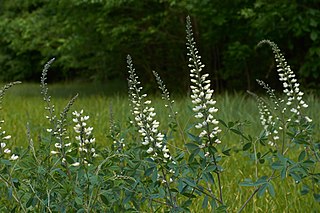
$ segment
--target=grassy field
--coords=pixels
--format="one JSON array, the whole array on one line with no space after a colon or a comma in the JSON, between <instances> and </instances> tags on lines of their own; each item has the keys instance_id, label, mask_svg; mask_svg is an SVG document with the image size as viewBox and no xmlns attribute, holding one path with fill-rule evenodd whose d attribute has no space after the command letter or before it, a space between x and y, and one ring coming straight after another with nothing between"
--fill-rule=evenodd
<instances>
[{"instance_id":1,"label":"grassy field","mask_svg":"<svg viewBox=\"0 0 320 213\"><path fill-rule=\"evenodd\" d=\"M125 93L112 94L107 88L101 85L82 85L49 85L49 92L52 96L52 103L54 103L59 113L67 103L69 99L78 92L80 96L71 109L71 111L84 109L90 117L88 124L94 127L93 133L97 141L100 146L111 146L112 142L107 137L110 124L110 116L111 110L115 121L125 128L129 120L129 103ZM8 91L3 101L1 115L1 119L5 120L3 128L8 134L12 135L12 142L16 146L27 146L27 124L29 125L32 139L36 142L39 135L48 127L49 123L45 117L46 113L38 84L24 84L16 86ZM274 180L276 191L275 199L268 195L261 198L255 197L253 201L247 207L245 212L316 212L320 209L320 205L316 203L310 194L303 196L300 195L300 185L295 183L291 178L286 179L282 182L279 178ZM235 151L231 153L231 157L224 160L223 167L225 168L222 178L225 199L231 212L235 212L248 197L252 192L252 188L241 187L238 185L245 177L254 177L255 165L248 161L248 157ZM235 94L225 93L217 96L217 106L219 109L218 117L227 122L232 121L247 121L246 132L250 133L253 137L258 136L262 128L259 122L259 115L255 99L246 94ZM194 122L190 108L190 99L180 96L175 98L175 107L178 112L180 122L185 130ZM165 132L168 130L167 124L168 120L166 109L161 99L157 97L152 97L153 103L156 109L157 117L161 124L160 129ZM320 121L319 117L320 101L314 96L310 95L305 98L310 107L307 114L314 120L316 130L318 130ZM236 150L244 143L237 135L228 134L222 138L222 145L226 144ZM176 134L170 142L171 146L183 147L182 142ZM258 170L263 174L271 174L263 165ZM201 203L193 207L195 211L200 209ZM320 133L317 131L315 137L320 138Z\"/></svg>"}]
</instances>

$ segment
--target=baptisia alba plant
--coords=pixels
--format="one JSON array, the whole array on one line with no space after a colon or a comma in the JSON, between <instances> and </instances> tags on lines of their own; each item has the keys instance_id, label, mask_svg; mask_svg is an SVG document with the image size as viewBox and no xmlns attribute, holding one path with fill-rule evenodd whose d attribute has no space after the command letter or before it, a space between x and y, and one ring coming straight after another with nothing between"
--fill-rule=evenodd
<instances>
[{"instance_id":1,"label":"baptisia alba plant","mask_svg":"<svg viewBox=\"0 0 320 213\"><path fill-rule=\"evenodd\" d=\"M278 97L274 89L270 88L268 84L261 80L257 80L258 84L265 89L269 98L260 97L250 92L248 92L257 98L261 124L263 126L263 130L258 140L262 146L260 150L255 143L249 142L249 145L253 144L253 154L256 162L264 163L267 162L271 170L269 175L259 176L257 167L256 172L256 180L246 179L240 185L254 187L253 192L240 209L240 213L255 195L262 196L267 190L274 198L276 192L272 183L279 178L283 180L288 177L292 178L296 184L302 184L302 194L312 192L315 199L319 201L320 196L319 192L320 176L317 170L320 161L319 154L319 142L315 142L312 137L313 127L312 120L306 113L308 105L303 99L304 94L300 89L300 85L295 74L291 69L277 45L273 42L269 40L262 40L258 45L259 47L264 44L271 46L276 61L279 80L282 84L283 88L282 94ZM268 146L269 151L265 151L264 146ZM247 149L251 146L247 146Z\"/></svg>"},{"instance_id":2,"label":"baptisia alba plant","mask_svg":"<svg viewBox=\"0 0 320 213\"><path fill-rule=\"evenodd\" d=\"M135 70L131 56L127 55L129 110L128 122L119 124L114 120L111 112L108 137L104 140L94 138L98 129L90 124L94 115L89 113L81 106L71 111L76 103L77 94L69 101L60 113L52 102L46 81L48 69L55 59L50 60L44 67L41 78L41 92L44 102L46 125L32 130L28 124L27 135L28 147L24 149L14 148L9 144L14 136L12 131L5 132L4 120L0 119L0 192L0 212L204 212L241 212L246 209L256 195L261 197L267 191L272 197L276 197L275 183L288 178L301 185L301 195L311 193L316 201L320 201L319 149L320 145L313 133L314 124L307 112L308 107L296 75L291 69L276 44L268 40L261 41L259 45L268 44L274 52L280 82L283 87L282 94L278 93L262 80L256 80L267 92L267 96L259 96L250 92L257 100L261 126L261 134L256 137L250 135L246 132L242 122L226 122L219 118L222 108L218 110L209 74L201 60L193 35L191 17L186 18L186 41L188 64L190 79L190 113L188 118L182 117L167 88L157 72L153 72L162 96L165 114L158 113L152 98L146 94ZM235 171L248 176L240 184L232 187L240 191L236 199L234 194L226 196L228 191L230 172L232 177ZM240 153L242 159L248 156L248 161L240 162L253 166L254 174L242 171L238 159ZM0 91L0 104L7 89L19 82L14 82L3 87ZM227 167L231 162L240 167L232 171ZM239 139L233 133L240 137L240 142L232 145L234 149L228 147L233 141ZM33 140L31 131L37 130L37 140ZM240 189L241 186L249 187L247 193ZM233 204L233 199L245 202ZM230 137L223 137L231 133L232 141L228 141ZM231 150L235 151L233 156L229 158Z\"/></svg>"}]
</instances>

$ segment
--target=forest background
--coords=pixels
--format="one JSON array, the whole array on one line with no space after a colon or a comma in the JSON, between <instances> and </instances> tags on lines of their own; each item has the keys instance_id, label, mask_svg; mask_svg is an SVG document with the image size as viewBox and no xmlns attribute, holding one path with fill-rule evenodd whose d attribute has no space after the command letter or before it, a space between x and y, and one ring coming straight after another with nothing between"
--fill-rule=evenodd
<instances>
[{"instance_id":1,"label":"forest background","mask_svg":"<svg viewBox=\"0 0 320 213\"><path fill-rule=\"evenodd\" d=\"M273 56L268 48L256 48L256 44L263 39L269 39L278 44L292 68L299 76L300 81L306 90L319 90L320 70L320 0L301 0L297 1L281 0L272 1L268 0L187 0L181 1L171 0L6 0L0 0L0 81L20 80L30 82L38 82L40 77L43 64L54 56L56 60L49 76L49 81L58 82L95 82L104 83L120 81L126 89L126 55L130 54L134 58L137 71L148 89L152 90L157 87L151 70L159 72L171 91L185 91L188 87L189 82L185 43L185 16L191 15L196 39L207 71L212 77L214 87L217 91L234 90L254 90L258 88L255 79L267 79L272 87L279 88L280 84L275 83L277 78Z\"/></svg>"}]
</instances>

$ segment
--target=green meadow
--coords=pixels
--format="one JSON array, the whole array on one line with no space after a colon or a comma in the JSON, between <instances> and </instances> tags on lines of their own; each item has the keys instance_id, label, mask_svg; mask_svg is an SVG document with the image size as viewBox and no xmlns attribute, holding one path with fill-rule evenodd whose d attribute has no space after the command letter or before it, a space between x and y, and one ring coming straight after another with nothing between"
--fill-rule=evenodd
<instances>
[{"instance_id":1,"label":"green meadow","mask_svg":"<svg viewBox=\"0 0 320 213\"><path fill-rule=\"evenodd\" d=\"M56 111L60 113L71 97L78 93L79 96L70 111L83 109L90 117L90 123L99 148L111 147L113 141L108 138L111 118L125 131L129 124L130 110L129 102L125 90L125 86L117 84L113 85L85 84L58 84L48 85L52 104L56 105ZM42 97L39 84L17 84L7 92L3 100L1 113L1 117L5 122L1 128L12 136L11 143L16 147L28 147L28 130L36 146L41 134L45 133L49 125L44 108L45 104ZM230 153L231 157L225 158L222 164L224 170L222 174L223 191L228 209L232 212L240 207L250 195L254 189L238 185L246 177L253 177L256 170L255 164L245 152L238 152L244 144L243 139L236 134L225 134L227 130L222 129L222 146L226 145L232 148ZM315 212L320 209L320 205L316 202L311 194L301 195L301 185L295 183L291 177L283 180L277 178L271 181L275 187L276 196L274 199L267 193L260 197L255 196L246 208L244 212ZM262 129L259 119L259 115L256 100L247 93L225 93L216 95L218 112L217 117L226 122L234 122L238 121L242 123L241 127L253 137L258 137ZM177 132L171 132L168 126L169 120L167 110L159 95L155 95L151 98L157 114L155 118L160 122L160 131L170 135L168 146L184 149L184 144ZM190 97L173 94L174 106L178 114L178 120L185 133L195 121L191 107ZM307 94L305 99L309 106L307 113L314 120L315 130L319 129L320 119L319 115L320 103L319 97L312 94ZM258 168L260 174L271 175L270 167L265 167L262 163ZM205 209L201 209L201 201L191 204L194 211L200 210L205 213ZM320 138L319 130L314 136ZM298 153L297 149L290 154ZM71 128L73 123L69 120ZM290 156L294 159L298 156Z\"/></svg>"}]
</instances>

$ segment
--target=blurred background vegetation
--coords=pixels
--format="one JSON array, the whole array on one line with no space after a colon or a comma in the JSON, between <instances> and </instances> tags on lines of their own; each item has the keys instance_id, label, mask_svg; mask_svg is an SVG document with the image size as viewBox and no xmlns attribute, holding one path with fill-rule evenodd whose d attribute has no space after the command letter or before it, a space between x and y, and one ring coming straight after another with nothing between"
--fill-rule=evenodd
<instances>
[{"instance_id":1,"label":"blurred background vegetation","mask_svg":"<svg viewBox=\"0 0 320 213\"><path fill-rule=\"evenodd\" d=\"M126 54L132 55L136 69L148 89L153 90L156 84L151 71L155 70L160 74L170 90L187 90L189 82L185 43L185 17L190 14L193 23L195 36L200 53L206 66L206 72L210 72L215 89L219 91L232 90L253 90L258 88L255 79L266 79L273 87L277 87L277 77L273 55L269 47L256 48L256 44L263 39L270 39L278 44L292 68L296 71L303 86L309 89L319 89L320 71L320 0L314 0L224 0L93 0L0 0L0 81L21 80L35 82L39 81L43 64L52 57L57 58L49 75L49 80L57 82L97 82L101 83L122 82L125 86L127 77Z\"/></svg>"}]
</instances>

